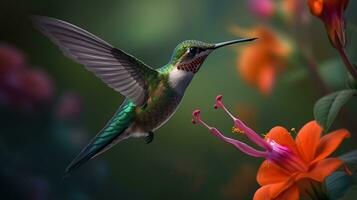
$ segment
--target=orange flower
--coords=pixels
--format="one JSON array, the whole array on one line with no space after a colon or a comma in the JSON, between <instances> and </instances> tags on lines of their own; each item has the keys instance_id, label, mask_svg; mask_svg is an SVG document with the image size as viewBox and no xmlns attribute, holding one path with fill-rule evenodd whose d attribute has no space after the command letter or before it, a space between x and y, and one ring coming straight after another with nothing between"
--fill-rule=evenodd
<instances>
[{"instance_id":1,"label":"orange flower","mask_svg":"<svg viewBox=\"0 0 357 200\"><path fill-rule=\"evenodd\" d=\"M284 68L291 51L291 49L287 42L278 37L278 35L270 29L266 27L257 27L251 30L244 30L238 27L234 27L230 30L235 34L241 36L253 36L259 38L255 43L242 48L241 49L240 55L237 61L237 68L240 74L245 81L249 84L258 88L263 94L270 94L274 85L277 74L281 72Z\"/></svg>"},{"instance_id":2,"label":"orange flower","mask_svg":"<svg viewBox=\"0 0 357 200\"><path fill-rule=\"evenodd\" d=\"M333 46L338 49L338 48L345 47L346 44L345 27L344 12L347 7L349 0L308 0L308 3L311 13L321 19L324 23L330 40Z\"/></svg>"},{"instance_id":3,"label":"orange flower","mask_svg":"<svg viewBox=\"0 0 357 200\"><path fill-rule=\"evenodd\" d=\"M328 158L329 155L333 153L344 139L350 137L350 133L347 130L341 129L321 137L322 129L315 121L308 122L299 132L294 140L288 131L282 127L275 127L266 135L264 139L253 130L247 126L239 119L233 116L224 105L222 102L222 96L217 96L216 101L215 108L221 108L233 119L235 127L239 133L243 133L248 139L264 150L258 150L240 141L222 135L218 129L210 126L201 119L199 110L196 110L193 114L196 122L207 128L213 135L226 142L234 146L241 151L253 157L261 157L266 159L261 165L257 175L257 181L262 187L258 189L254 196L254 200L298 200L300 195L303 196L321 195L315 186L311 186L312 184L321 186L326 177L330 175L343 165L343 161L337 158Z\"/></svg>"},{"instance_id":4,"label":"orange flower","mask_svg":"<svg viewBox=\"0 0 357 200\"><path fill-rule=\"evenodd\" d=\"M307 179L321 183L323 182L326 177L330 175L340 167L343 163L343 161L337 158L326 158L332 153L333 153L344 139L350 136L349 131L341 129L321 137L322 128L314 121L313 121L306 124L300 131L294 141L288 131L282 127L275 127L264 137L268 140L273 140L279 144L288 147L295 155L294 162L298 163L302 166L294 166L289 162L274 162L267 160L262 163L257 175L257 181L262 187L255 193L254 200L273 199L299 199L299 193L306 194L304 183Z\"/></svg>"}]
</instances>

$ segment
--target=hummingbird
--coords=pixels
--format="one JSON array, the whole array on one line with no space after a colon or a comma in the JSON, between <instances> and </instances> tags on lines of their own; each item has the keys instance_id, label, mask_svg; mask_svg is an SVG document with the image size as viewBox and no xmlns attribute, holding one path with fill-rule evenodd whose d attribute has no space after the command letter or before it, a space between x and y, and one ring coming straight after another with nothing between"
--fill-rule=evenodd
<instances>
[{"instance_id":1,"label":"hummingbird","mask_svg":"<svg viewBox=\"0 0 357 200\"><path fill-rule=\"evenodd\" d=\"M126 98L117 110L114 115L105 126L74 159L65 170L65 175L78 168L83 164L106 151L123 140L134 137L142 137L148 143L152 142L154 138L154 131L156 130L168 121L176 111L184 95L187 88L209 54L215 50L228 45L256 40L256 38L239 39L217 43L210 43L194 40L187 40L178 44L174 50L171 58L167 64L157 69L152 68L133 56L113 46L96 36L83 29L64 21L48 17L38 16L33 16L32 20L35 27L46 36L60 48L66 56L81 64L110 87L121 94Z\"/></svg>"}]
</instances>

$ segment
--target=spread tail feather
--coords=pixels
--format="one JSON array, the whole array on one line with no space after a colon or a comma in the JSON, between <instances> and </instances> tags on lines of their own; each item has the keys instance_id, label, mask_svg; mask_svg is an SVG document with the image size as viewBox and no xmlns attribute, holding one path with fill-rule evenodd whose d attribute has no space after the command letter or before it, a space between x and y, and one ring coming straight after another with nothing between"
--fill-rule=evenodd
<instances>
[{"instance_id":1,"label":"spread tail feather","mask_svg":"<svg viewBox=\"0 0 357 200\"><path fill-rule=\"evenodd\" d=\"M65 177L72 171L78 168L86 162L104 152L112 147L116 144L125 139L129 137L129 131L128 129L133 122L133 112L135 105L131 102L126 100L107 124L91 141L77 156L69 165L65 170L64 177Z\"/></svg>"}]
</instances>

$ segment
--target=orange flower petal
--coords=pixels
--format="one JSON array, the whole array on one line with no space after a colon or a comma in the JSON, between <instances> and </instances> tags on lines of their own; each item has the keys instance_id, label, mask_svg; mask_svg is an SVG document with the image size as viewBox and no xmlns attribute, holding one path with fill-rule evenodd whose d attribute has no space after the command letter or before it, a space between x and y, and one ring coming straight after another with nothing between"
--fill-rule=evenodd
<instances>
[{"instance_id":1,"label":"orange flower petal","mask_svg":"<svg viewBox=\"0 0 357 200\"><path fill-rule=\"evenodd\" d=\"M344 139L350 137L350 133L346 130L345 129L341 129L333 132L326 135L321 138L320 143L317 149L314 162L321 160L325 158L335 151Z\"/></svg>"},{"instance_id":2,"label":"orange flower petal","mask_svg":"<svg viewBox=\"0 0 357 200\"><path fill-rule=\"evenodd\" d=\"M288 180L277 183L264 186L257 190L254 196L253 200L269 200L274 199L280 195L292 186L293 182L293 180L292 179L288 179Z\"/></svg>"},{"instance_id":3,"label":"orange flower petal","mask_svg":"<svg viewBox=\"0 0 357 200\"><path fill-rule=\"evenodd\" d=\"M273 163L266 160L261 164L261 165L258 171L257 176L257 182L262 186L275 183L281 182L286 180L289 178L289 174L287 172L277 165Z\"/></svg>"},{"instance_id":4,"label":"orange flower petal","mask_svg":"<svg viewBox=\"0 0 357 200\"><path fill-rule=\"evenodd\" d=\"M266 185L268 186L264 186L260 188L256 191L254 195L253 200L271 200L270 194L269 191L270 185Z\"/></svg>"},{"instance_id":5,"label":"orange flower petal","mask_svg":"<svg viewBox=\"0 0 357 200\"><path fill-rule=\"evenodd\" d=\"M265 138L269 138L273 140L279 144L285 146L289 147L295 154L297 154L297 150L296 145L294 140L288 131L283 127L278 126L273 128L269 131L269 132L265 137Z\"/></svg>"},{"instance_id":6,"label":"orange flower petal","mask_svg":"<svg viewBox=\"0 0 357 200\"><path fill-rule=\"evenodd\" d=\"M309 178L314 180L320 182L324 181L325 178L330 175L340 167L343 163L343 161L337 158L329 158L325 159L315 163L315 165L313 165L310 171L306 173L299 174L296 178L296 180L298 180L304 178Z\"/></svg>"},{"instance_id":7,"label":"orange flower petal","mask_svg":"<svg viewBox=\"0 0 357 200\"><path fill-rule=\"evenodd\" d=\"M292 186L285 191L276 198L273 200L299 200L299 192L298 188L294 185L295 186Z\"/></svg>"},{"instance_id":8,"label":"orange flower petal","mask_svg":"<svg viewBox=\"0 0 357 200\"><path fill-rule=\"evenodd\" d=\"M258 83L259 90L264 94L270 94L273 88L275 81L276 74L276 70L274 67L270 66L267 66L263 67L263 65L259 76Z\"/></svg>"},{"instance_id":9,"label":"orange flower petal","mask_svg":"<svg viewBox=\"0 0 357 200\"><path fill-rule=\"evenodd\" d=\"M281 183L270 184L269 193L270 191L270 196L274 199L278 196L283 192L287 190L294 182L292 181L294 180L289 178L288 180L280 182Z\"/></svg>"},{"instance_id":10,"label":"orange flower petal","mask_svg":"<svg viewBox=\"0 0 357 200\"><path fill-rule=\"evenodd\" d=\"M316 16L320 16L321 12L322 14L323 8L323 0L308 0L308 2L309 8L312 14Z\"/></svg>"},{"instance_id":11,"label":"orange flower petal","mask_svg":"<svg viewBox=\"0 0 357 200\"><path fill-rule=\"evenodd\" d=\"M243 50L242 50L240 55L238 59L237 60L237 66L239 74L246 82L252 85L255 85L258 79L258 74L260 74L262 63L261 59L264 57L264 52L258 48L260 48L259 44L254 44L243 48L245 49ZM260 59L255 59L255 58L259 58Z\"/></svg>"},{"instance_id":12,"label":"orange flower petal","mask_svg":"<svg viewBox=\"0 0 357 200\"><path fill-rule=\"evenodd\" d=\"M315 155L315 152L318 146L319 145L322 128L318 125L316 121L312 121L303 126L296 137L296 145L301 157L303 158L306 163L310 163L313 159Z\"/></svg>"}]
</instances>

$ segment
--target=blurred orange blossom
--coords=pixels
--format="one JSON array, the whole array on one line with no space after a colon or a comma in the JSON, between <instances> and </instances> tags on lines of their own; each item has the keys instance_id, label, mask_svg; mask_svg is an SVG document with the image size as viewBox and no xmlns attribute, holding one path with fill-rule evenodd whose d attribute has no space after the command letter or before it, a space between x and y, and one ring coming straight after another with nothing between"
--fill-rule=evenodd
<instances>
[{"instance_id":1,"label":"blurred orange blossom","mask_svg":"<svg viewBox=\"0 0 357 200\"><path fill-rule=\"evenodd\" d=\"M266 94L270 94L272 91L276 77L281 71L285 69L287 61L292 51L291 45L285 40L281 38L271 29L265 26L259 26L249 30L240 28L241 27L236 27L231 27L231 32L237 36L246 37L258 37L257 41L244 47L240 48L240 53L237 62L237 69L242 78L249 84L258 88L261 93Z\"/></svg>"}]
</instances>

